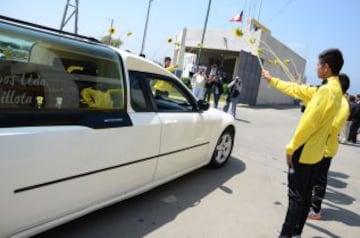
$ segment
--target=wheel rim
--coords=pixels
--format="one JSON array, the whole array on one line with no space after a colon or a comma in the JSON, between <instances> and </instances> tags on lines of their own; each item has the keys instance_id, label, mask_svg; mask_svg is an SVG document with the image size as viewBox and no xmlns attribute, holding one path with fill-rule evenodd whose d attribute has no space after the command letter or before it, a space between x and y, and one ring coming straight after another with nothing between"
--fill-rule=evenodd
<instances>
[{"instance_id":1,"label":"wheel rim","mask_svg":"<svg viewBox=\"0 0 360 238\"><path fill-rule=\"evenodd\" d=\"M220 138L216 147L216 153L215 160L219 163L223 163L229 157L232 147L232 136L228 133L224 133Z\"/></svg>"}]
</instances>

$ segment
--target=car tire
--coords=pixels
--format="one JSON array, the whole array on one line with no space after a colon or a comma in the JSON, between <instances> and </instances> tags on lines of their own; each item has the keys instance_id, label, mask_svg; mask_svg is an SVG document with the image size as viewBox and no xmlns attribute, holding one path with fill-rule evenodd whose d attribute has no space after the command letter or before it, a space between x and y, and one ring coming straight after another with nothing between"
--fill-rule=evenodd
<instances>
[{"instance_id":1,"label":"car tire","mask_svg":"<svg viewBox=\"0 0 360 238\"><path fill-rule=\"evenodd\" d=\"M225 165L229 158L231 154L233 148L234 138L234 133L231 129L226 129L221 135L218 140L213 153L209 166L213 168L219 168Z\"/></svg>"}]
</instances>

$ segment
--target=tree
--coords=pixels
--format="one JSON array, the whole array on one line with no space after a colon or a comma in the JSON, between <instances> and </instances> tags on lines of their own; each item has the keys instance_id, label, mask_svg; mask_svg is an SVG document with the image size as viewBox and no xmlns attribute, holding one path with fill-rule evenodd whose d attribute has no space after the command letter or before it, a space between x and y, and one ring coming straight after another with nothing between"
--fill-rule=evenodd
<instances>
[{"instance_id":1,"label":"tree","mask_svg":"<svg viewBox=\"0 0 360 238\"><path fill-rule=\"evenodd\" d=\"M113 46L119 48L122 44L123 43L120 38L112 38L111 35L105 35L107 36L103 36L100 41L104 43L105 44Z\"/></svg>"}]
</instances>

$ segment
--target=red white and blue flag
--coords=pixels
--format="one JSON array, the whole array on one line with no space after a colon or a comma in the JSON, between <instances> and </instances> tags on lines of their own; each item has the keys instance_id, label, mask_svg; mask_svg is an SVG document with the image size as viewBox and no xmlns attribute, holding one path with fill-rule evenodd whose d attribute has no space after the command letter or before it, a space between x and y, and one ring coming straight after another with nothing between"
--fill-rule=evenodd
<instances>
[{"instance_id":1,"label":"red white and blue flag","mask_svg":"<svg viewBox=\"0 0 360 238\"><path fill-rule=\"evenodd\" d=\"M229 20L232 22L242 22L243 15L243 11L240 11L242 12L237 14L232 18Z\"/></svg>"}]
</instances>

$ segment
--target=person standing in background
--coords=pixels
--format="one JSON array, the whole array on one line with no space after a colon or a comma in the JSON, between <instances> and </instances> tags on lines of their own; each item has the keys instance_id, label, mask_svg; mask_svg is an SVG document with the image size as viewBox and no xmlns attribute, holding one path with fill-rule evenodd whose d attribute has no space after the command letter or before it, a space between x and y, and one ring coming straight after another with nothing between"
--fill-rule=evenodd
<instances>
[{"instance_id":1,"label":"person standing in background","mask_svg":"<svg viewBox=\"0 0 360 238\"><path fill-rule=\"evenodd\" d=\"M154 86L155 91L156 89L156 94L158 95L167 96L172 89L172 85L163 80L157 80ZM164 59L164 63L163 67L167 69L169 72L174 73L177 67L177 65L173 66L172 64L171 66L171 58L169 57L165 57Z\"/></svg>"},{"instance_id":2,"label":"person standing in background","mask_svg":"<svg viewBox=\"0 0 360 238\"><path fill-rule=\"evenodd\" d=\"M192 89L193 93L198 100L203 100L204 98L204 94L206 78L205 70L202 68L200 68L197 73L195 73L191 79L191 81Z\"/></svg>"},{"instance_id":3,"label":"person standing in background","mask_svg":"<svg viewBox=\"0 0 360 238\"><path fill-rule=\"evenodd\" d=\"M209 76L208 75L207 80L205 86L206 89L204 97L207 102L210 102L211 95L213 91L215 82L218 75L218 68L217 64L213 64L210 69Z\"/></svg>"},{"instance_id":4,"label":"person standing in background","mask_svg":"<svg viewBox=\"0 0 360 238\"><path fill-rule=\"evenodd\" d=\"M360 127L360 95L359 93L356 97L356 101L355 103L351 105L351 118L352 122L350 128L349 136L348 137L348 141L351 143L356 144L358 131Z\"/></svg>"},{"instance_id":5,"label":"person standing in background","mask_svg":"<svg viewBox=\"0 0 360 238\"><path fill-rule=\"evenodd\" d=\"M230 105L231 103L231 113L235 119L236 117L236 106L240 99L240 95L242 88L242 81L240 77L238 76L236 76L234 80L231 81L228 85L228 94L226 98L226 103L223 109L224 112L228 112Z\"/></svg>"},{"instance_id":6,"label":"person standing in background","mask_svg":"<svg viewBox=\"0 0 360 238\"><path fill-rule=\"evenodd\" d=\"M336 154L338 150L338 136L342 127L345 123L349 116L350 112L350 107L346 97L346 91L348 90L350 83L349 77L345 74L339 74L339 80L342 91L344 95L342 99L341 106L336 116L333 121L329 137L326 143L325 151L324 156L319 165L317 178L315 184L313 188L312 197L311 210L310 208L309 218L313 220L321 220L321 209L322 201L325 195L326 190L328 173L332 159Z\"/></svg>"},{"instance_id":7,"label":"person standing in background","mask_svg":"<svg viewBox=\"0 0 360 238\"><path fill-rule=\"evenodd\" d=\"M350 112L349 116L342 129L339 136L339 142L342 143L346 143L349 135L351 123L351 106L355 101L355 97L352 95L347 94L347 96L346 97L350 108Z\"/></svg>"}]
</instances>

